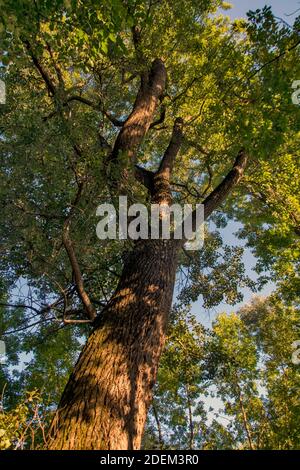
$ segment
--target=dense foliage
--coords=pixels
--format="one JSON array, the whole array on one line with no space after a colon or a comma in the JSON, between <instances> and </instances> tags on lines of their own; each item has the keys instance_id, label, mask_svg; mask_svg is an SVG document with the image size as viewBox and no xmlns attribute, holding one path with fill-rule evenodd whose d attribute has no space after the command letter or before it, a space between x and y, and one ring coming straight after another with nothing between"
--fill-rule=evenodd
<instances>
[{"instance_id":1,"label":"dense foliage","mask_svg":"<svg viewBox=\"0 0 300 470\"><path fill-rule=\"evenodd\" d=\"M231 6L220 0L95 1L65 0L6 0L1 2L0 44L1 58L0 77L6 84L6 104L0 105L0 192L1 220L0 337L6 341L7 361L0 368L0 389L4 390L0 415L0 449L43 446L44 421L49 420L80 350L90 331L88 324L69 324L66 319L82 319L83 309L77 293L72 269L62 243L62 231L67 217L72 213L72 239L87 291L99 315L116 286L130 242L98 240L95 232L97 204L115 200L108 182L115 170L106 163L105 154L117 135L120 123L129 113L139 87L140 74L157 57L163 58L168 74L167 90L161 101L156 124L150 129L139 151L139 163L153 170L167 145L175 118L180 115L184 121L184 144L175 166L172 185L175 202L201 202L229 170L240 148L245 148L250 158L244 179L208 223L204 249L199 252L181 253L177 289L177 307L174 311L144 443L145 448L290 449L300 447L299 410L299 367L291 362L292 343L299 339L299 292L300 176L299 172L300 108L291 102L292 82L300 78L299 43L300 18L290 27L276 19L268 7L249 13L247 19L231 21L223 12ZM276 293L270 299L254 301L236 314L219 316L209 332L199 322L203 308L213 308L224 302L233 305L242 300L242 287L259 290L269 278L276 284ZM243 264L243 249L240 245L226 246L219 232L233 219L243 224L239 234L257 258L257 279L250 279ZM132 200L148 203L144 188L136 181L129 179L127 188ZM219 399L221 409L213 419L206 405L212 395ZM197 319L189 313L189 304L200 299L202 308Z\"/></svg>"}]
</instances>

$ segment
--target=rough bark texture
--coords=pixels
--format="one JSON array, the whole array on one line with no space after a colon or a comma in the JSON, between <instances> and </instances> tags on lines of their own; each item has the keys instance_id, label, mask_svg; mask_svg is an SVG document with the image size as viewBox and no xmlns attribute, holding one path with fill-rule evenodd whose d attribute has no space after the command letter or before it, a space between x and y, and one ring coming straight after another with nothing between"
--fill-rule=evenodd
<instances>
[{"instance_id":1,"label":"rough bark texture","mask_svg":"<svg viewBox=\"0 0 300 470\"><path fill-rule=\"evenodd\" d=\"M153 116L157 107L159 100L162 96L165 89L166 79L166 70L164 64L159 58L153 61L151 69L149 73L144 73L141 80L141 85L131 113L124 123L121 130L118 135L111 153L108 159L114 161L118 159L120 152L125 153L129 161L135 162L136 152L143 138L151 125Z\"/></svg>"},{"instance_id":2,"label":"rough bark texture","mask_svg":"<svg viewBox=\"0 0 300 470\"><path fill-rule=\"evenodd\" d=\"M106 310L100 323L96 326L80 356L62 397L56 417L52 424L49 442L49 449L139 449L148 408L152 397L152 388L155 382L159 359L164 344L168 315L171 306L176 270L178 245L171 241L149 240L137 242L136 247L126 263L117 289Z\"/></svg>"}]
</instances>

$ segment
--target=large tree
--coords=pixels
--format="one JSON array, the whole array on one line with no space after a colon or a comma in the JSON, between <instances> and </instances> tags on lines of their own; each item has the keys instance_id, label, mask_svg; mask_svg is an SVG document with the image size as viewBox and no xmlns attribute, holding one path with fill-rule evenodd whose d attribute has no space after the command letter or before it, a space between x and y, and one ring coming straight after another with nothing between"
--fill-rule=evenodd
<instances>
[{"instance_id":1,"label":"large tree","mask_svg":"<svg viewBox=\"0 0 300 470\"><path fill-rule=\"evenodd\" d=\"M7 88L7 103L1 107L1 138L2 264L7 289L18 278L25 279L43 308L37 309L32 303L23 306L25 327L43 324L36 334L54 321L59 328L85 322L92 326L91 331L63 393L49 435L49 449L139 449L165 336L178 266L185 265L184 240L141 240L121 242L97 240L95 233L95 207L102 202L116 202L119 195L127 195L131 201L169 205L173 202L203 203L205 219L211 218L224 201L223 214L241 213L241 220L245 221L245 207L248 203L248 216L259 193L253 191L253 182L259 183L267 162L275 165L279 155L286 154L296 162L295 143L299 110L291 101L291 83L299 70L298 29L278 24L268 8L250 15L249 21L230 22L229 18L216 14L217 7L228 7L220 0L150 1L32 1L6 1L2 13L3 27L1 31L4 77ZM236 252L231 256L227 249L227 265L216 273L216 297L219 302L228 290L226 283L236 266ZM198 282L197 294L210 295L210 278L199 272L198 256L192 256ZM248 161L249 184L240 192L238 186ZM230 286L229 298L235 294L237 286ZM222 224L221 215L218 211L215 221Z\"/></svg>"}]
</instances>

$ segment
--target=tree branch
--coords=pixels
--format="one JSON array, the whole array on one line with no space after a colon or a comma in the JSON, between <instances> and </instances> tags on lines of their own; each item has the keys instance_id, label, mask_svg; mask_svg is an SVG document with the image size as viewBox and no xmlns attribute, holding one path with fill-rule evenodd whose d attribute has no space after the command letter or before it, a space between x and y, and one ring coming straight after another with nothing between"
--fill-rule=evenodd
<instances>
[{"instance_id":1,"label":"tree branch","mask_svg":"<svg viewBox=\"0 0 300 470\"><path fill-rule=\"evenodd\" d=\"M108 161L116 161L121 153L125 153L128 159L135 163L136 153L141 143L151 124L154 113L157 107L158 101L164 91L166 83L166 69L161 59L155 59L151 67L150 73L146 74L148 79L143 78L141 84L137 97L133 106L133 109L123 125L118 135Z\"/></svg>"},{"instance_id":2,"label":"tree branch","mask_svg":"<svg viewBox=\"0 0 300 470\"><path fill-rule=\"evenodd\" d=\"M247 77L247 80L250 80L255 76L262 70L266 67L270 65L283 57L284 55L293 50L300 44L300 40L298 40L298 41L288 48L284 50L280 53L274 57L270 60L265 63L255 70L251 75Z\"/></svg>"},{"instance_id":3,"label":"tree branch","mask_svg":"<svg viewBox=\"0 0 300 470\"><path fill-rule=\"evenodd\" d=\"M69 230L69 225L67 221L64 226L63 233L63 243L69 258L73 271L78 294L85 308L86 313L89 318L89 321L94 321L96 314L94 306L90 300L88 295L85 290L81 272L77 259L73 246L72 240L70 239Z\"/></svg>"},{"instance_id":4,"label":"tree branch","mask_svg":"<svg viewBox=\"0 0 300 470\"><path fill-rule=\"evenodd\" d=\"M61 83L64 88L64 81L62 73L59 66L58 65L55 60L52 49L49 43L46 40L46 45L50 56L53 64L54 70L55 68L56 73L59 83Z\"/></svg>"},{"instance_id":5,"label":"tree branch","mask_svg":"<svg viewBox=\"0 0 300 470\"><path fill-rule=\"evenodd\" d=\"M75 281L76 287L80 298L84 306L86 313L88 317L91 322L96 318L96 312L94 307L88 295L85 290L82 276L78 261L75 253L72 241L70 237L70 229L71 219L75 208L80 198L83 186L82 182L78 190L75 200L73 204L70 212L64 223L63 230L62 240L70 261L71 266L73 270Z\"/></svg>"},{"instance_id":6,"label":"tree branch","mask_svg":"<svg viewBox=\"0 0 300 470\"><path fill-rule=\"evenodd\" d=\"M50 94L54 96L56 91L55 86L47 71L44 68L41 63L38 59L34 54L31 45L28 40L24 40L24 44L30 55L34 64L42 77L45 83Z\"/></svg>"},{"instance_id":7,"label":"tree branch","mask_svg":"<svg viewBox=\"0 0 300 470\"><path fill-rule=\"evenodd\" d=\"M100 105L97 104L92 102L92 101L83 97L79 95L73 95L69 97L61 104L62 107L66 107L69 103L73 101L77 101L82 103L96 110L101 111ZM57 110L53 110L48 116L43 117L43 120L46 121L50 119L57 114L58 111Z\"/></svg>"},{"instance_id":8,"label":"tree branch","mask_svg":"<svg viewBox=\"0 0 300 470\"><path fill-rule=\"evenodd\" d=\"M155 400L154 398L152 402L152 406L154 417L156 422L158 435L159 446L160 450L163 450L164 448L164 443L162 430L161 425L159 418L157 409L156 408Z\"/></svg>"},{"instance_id":9,"label":"tree branch","mask_svg":"<svg viewBox=\"0 0 300 470\"><path fill-rule=\"evenodd\" d=\"M56 318L54 317L50 317L52 318L44 318L35 322L24 326L16 329L15 330L11 330L2 333L2 336L5 336L10 334L14 334L27 329L32 328L37 325L41 324L45 322L55 320Z\"/></svg>"},{"instance_id":10,"label":"tree branch","mask_svg":"<svg viewBox=\"0 0 300 470\"><path fill-rule=\"evenodd\" d=\"M135 178L148 189L151 194L153 190L154 178L154 173L151 171L143 168L138 165L135 165Z\"/></svg>"},{"instance_id":11,"label":"tree branch","mask_svg":"<svg viewBox=\"0 0 300 470\"><path fill-rule=\"evenodd\" d=\"M174 123L172 135L168 146L161 160L160 165L157 171L154 176L154 185L152 197L152 203L165 204L169 205L172 201L170 180L175 160L175 159L180 149L183 139L183 134L182 130L183 126L183 122L182 118L176 118Z\"/></svg>"},{"instance_id":12,"label":"tree branch","mask_svg":"<svg viewBox=\"0 0 300 470\"><path fill-rule=\"evenodd\" d=\"M116 118L113 116L108 112L104 110L102 110L103 113L108 119L115 127L119 127L122 128L126 121L121 120Z\"/></svg>"},{"instance_id":13,"label":"tree branch","mask_svg":"<svg viewBox=\"0 0 300 470\"><path fill-rule=\"evenodd\" d=\"M159 168L155 176L163 176L169 180L172 172L175 159L180 149L183 139L183 131L182 133L183 122L182 118L176 118L173 128L172 136L169 144L160 163Z\"/></svg>"},{"instance_id":14,"label":"tree branch","mask_svg":"<svg viewBox=\"0 0 300 470\"><path fill-rule=\"evenodd\" d=\"M162 105L160 116L156 121L152 122L149 128L150 129L151 129L158 125L163 123L165 119L166 113L166 108L163 106Z\"/></svg>"},{"instance_id":15,"label":"tree branch","mask_svg":"<svg viewBox=\"0 0 300 470\"><path fill-rule=\"evenodd\" d=\"M243 175L247 162L247 155L244 149L241 149L238 154L231 170L226 176L220 184L209 194L203 202L204 208L204 220L206 220L212 213L226 198L235 185L239 182ZM192 228L194 232L198 229L197 224L196 209L191 213L192 221ZM182 241L184 244L186 240L184 236Z\"/></svg>"},{"instance_id":16,"label":"tree branch","mask_svg":"<svg viewBox=\"0 0 300 470\"><path fill-rule=\"evenodd\" d=\"M241 149L239 152L237 157L231 170L223 180L206 198L203 202L204 206L204 215L205 221L214 210L223 202L233 187L239 182L243 175L243 173L247 163L247 156L245 150Z\"/></svg>"}]
</instances>

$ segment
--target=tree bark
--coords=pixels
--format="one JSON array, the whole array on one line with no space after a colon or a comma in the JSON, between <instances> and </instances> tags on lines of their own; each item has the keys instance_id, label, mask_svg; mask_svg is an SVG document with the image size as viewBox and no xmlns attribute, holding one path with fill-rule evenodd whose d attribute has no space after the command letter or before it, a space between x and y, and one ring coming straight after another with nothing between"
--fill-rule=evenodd
<instances>
[{"instance_id":1,"label":"tree bark","mask_svg":"<svg viewBox=\"0 0 300 470\"><path fill-rule=\"evenodd\" d=\"M148 409L152 396L152 388L155 382L159 359L164 343L169 311L171 306L176 270L179 245L172 240L148 240L137 242L134 250L126 263L117 289L101 319L88 340L79 358L61 399L56 416L50 430L48 448L52 450L63 449L105 449L112 450L139 449Z\"/></svg>"}]
</instances>

